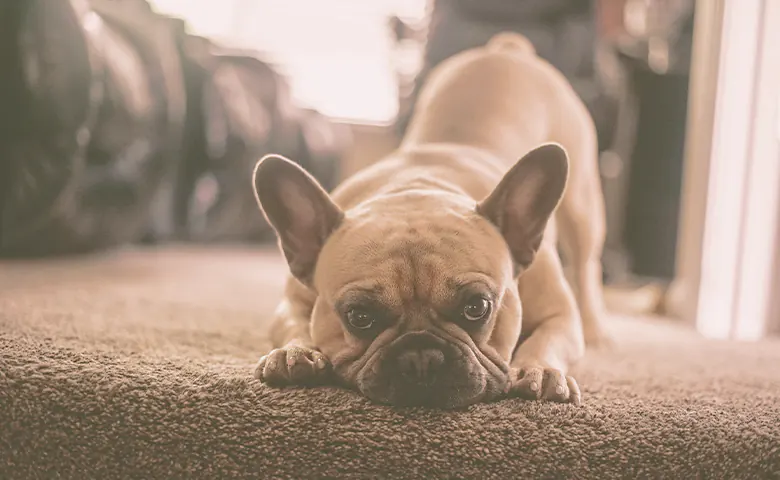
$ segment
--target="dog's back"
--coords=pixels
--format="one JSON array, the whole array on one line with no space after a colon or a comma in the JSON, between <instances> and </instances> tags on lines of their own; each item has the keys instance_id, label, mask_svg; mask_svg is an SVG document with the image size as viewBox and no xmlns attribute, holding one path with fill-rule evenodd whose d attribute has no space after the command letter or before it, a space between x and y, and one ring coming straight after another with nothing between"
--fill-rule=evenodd
<instances>
[{"instance_id":1,"label":"dog's back","mask_svg":"<svg viewBox=\"0 0 780 480\"><path fill-rule=\"evenodd\" d=\"M561 72L536 54L532 43L522 35L511 32L503 32L496 35L483 47L466 50L447 59L432 71L422 91L401 148L412 149L421 145L445 143L479 148L500 158L508 168L527 152L543 143L555 142L563 146L569 154L570 164L569 184L563 203L591 198L600 211L600 182L597 159L598 149L595 125L586 106ZM594 212L598 218L604 215L600 212Z\"/></svg>"},{"instance_id":2,"label":"dog's back","mask_svg":"<svg viewBox=\"0 0 780 480\"><path fill-rule=\"evenodd\" d=\"M513 163L524 153L544 142L558 142L569 150L570 144L583 142L569 137L572 130L584 131L595 139L595 128L586 107L561 73L547 62L536 55L534 47L528 39L517 33L504 32L496 35L483 47L466 50L447 59L432 71L421 93L410 125L403 142L405 146L429 143L449 143L464 144L485 149L505 159L508 165Z\"/></svg>"}]
</instances>

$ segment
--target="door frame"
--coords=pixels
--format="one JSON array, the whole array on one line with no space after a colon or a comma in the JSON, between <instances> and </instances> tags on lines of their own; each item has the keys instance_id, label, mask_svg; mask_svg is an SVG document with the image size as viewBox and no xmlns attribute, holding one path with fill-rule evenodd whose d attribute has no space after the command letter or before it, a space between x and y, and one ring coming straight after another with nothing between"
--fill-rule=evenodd
<instances>
[{"instance_id":1,"label":"door frame","mask_svg":"<svg viewBox=\"0 0 780 480\"><path fill-rule=\"evenodd\" d=\"M771 293L780 291L780 276L775 272L780 250L780 127L778 123L780 72L780 57L773 49L780 39L780 3L775 0L697 0L682 199L678 244L676 277L670 290L669 311L695 326L706 337L751 340L760 338L768 331L772 316L780 311L780 304Z\"/></svg>"}]
</instances>

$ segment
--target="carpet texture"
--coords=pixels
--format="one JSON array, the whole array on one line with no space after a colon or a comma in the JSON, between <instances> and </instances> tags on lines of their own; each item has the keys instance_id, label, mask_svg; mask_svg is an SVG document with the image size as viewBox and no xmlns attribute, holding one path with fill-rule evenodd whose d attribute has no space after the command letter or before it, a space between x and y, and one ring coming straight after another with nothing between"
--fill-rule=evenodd
<instances>
[{"instance_id":1,"label":"carpet texture","mask_svg":"<svg viewBox=\"0 0 780 480\"><path fill-rule=\"evenodd\" d=\"M693 333L658 319L614 319L622 347L614 353L590 354L576 371L585 405L577 407L511 399L452 412L379 407L354 394L333 388L276 390L260 385L251 376L252 366L265 347L262 328L280 293L284 265L274 251L202 251L181 248L155 251L128 251L64 261L0 263L0 478L148 479L195 478L599 478L780 478L780 342L745 344L701 340Z\"/></svg>"}]
</instances>

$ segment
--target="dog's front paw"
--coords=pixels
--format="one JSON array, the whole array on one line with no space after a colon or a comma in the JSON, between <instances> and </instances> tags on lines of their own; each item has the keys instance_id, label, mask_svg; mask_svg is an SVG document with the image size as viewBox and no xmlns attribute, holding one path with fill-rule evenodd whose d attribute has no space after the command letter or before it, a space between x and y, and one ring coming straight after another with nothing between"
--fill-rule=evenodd
<instances>
[{"instance_id":1,"label":"dog's front paw","mask_svg":"<svg viewBox=\"0 0 780 480\"><path fill-rule=\"evenodd\" d=\"M292 385L307 386L321 383L326 380L331 371L331 365L328 359L321 353L311 348L296 346L286 346L274 350L260 359L254 371L254 377L263 382L273 386L288 386Z\"/></svg>"},{"instance_id":2,"label":"dog's front paw","mask_svg":"<svg viewBox=\"0 0 780 480\"><path fill-rule=\"evenodd\" d=\"M512 369L510 395L532 400L541 400L581 405L581 392L577 383L573 377L564 375L560 370L535 366L527 366L517 369Z\"/></svg>"}]
</instances>

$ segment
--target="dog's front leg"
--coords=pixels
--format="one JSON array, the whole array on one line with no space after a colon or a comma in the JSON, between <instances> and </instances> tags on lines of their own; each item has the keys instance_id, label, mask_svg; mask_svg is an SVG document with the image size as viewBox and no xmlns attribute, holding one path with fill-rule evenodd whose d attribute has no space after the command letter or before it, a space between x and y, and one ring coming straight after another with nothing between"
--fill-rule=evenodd
<instances>
[{"instance_id":1,"label":"dog's front leg","mask_svg":"<svg viewBox=\"0 0 780 480\"><path fill-rule=\"evenodd\" d=\"M287 281L284 297L275 311L270 330L270 340L274 348L260 359L255 369L254 377L270 385L309 385L319 383L326 380L331 370L329 360L317 350L311 339L310 328L310 319L316 298L316 294L291 277Z\"/></svg>"},{"instance_id":2,"label":"dog's front leg","mask_svg":"<svg viewBox=\"0 0 780 480\"><path fill-rule=\"evenodd\" d=\"M518 280L519 293L523 306L522 342L514 354L511 363L513 377L511 393L521 397L579 404L581 400L580 390L575 380L566 374L570 367L582 357L585 348L580 317L572 291L565 279L559 258L550 246L544 246L531 266Z\"/></svg>"}]
</instances>

